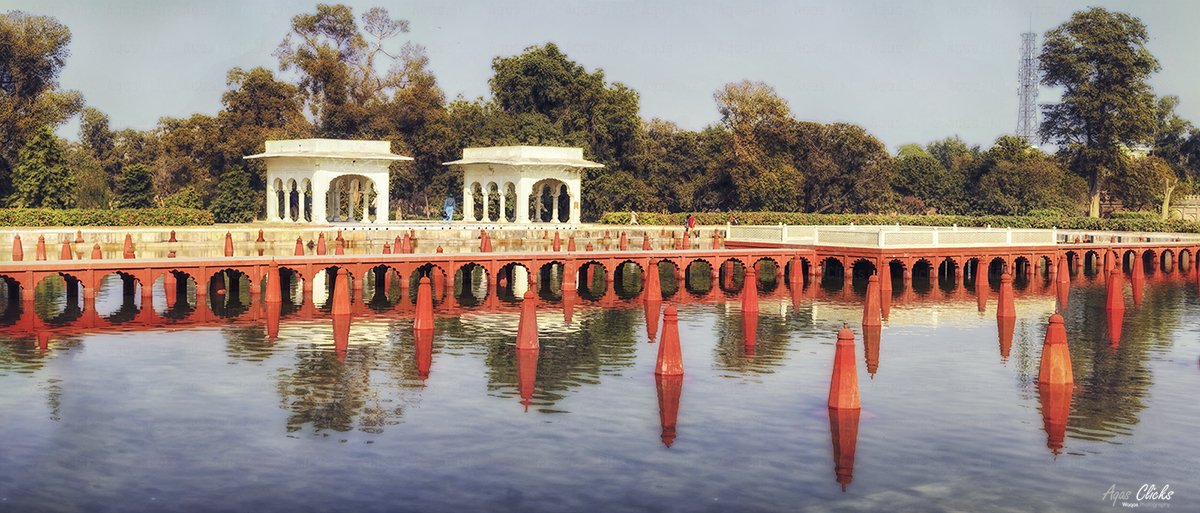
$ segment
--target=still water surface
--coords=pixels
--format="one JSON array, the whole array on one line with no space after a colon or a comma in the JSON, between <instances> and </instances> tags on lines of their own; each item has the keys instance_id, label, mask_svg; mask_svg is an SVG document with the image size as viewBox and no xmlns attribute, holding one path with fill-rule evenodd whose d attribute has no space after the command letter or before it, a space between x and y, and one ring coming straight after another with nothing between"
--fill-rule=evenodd
<instances>
[{"instance_id":1,"label":"still water surface","mask_svg":"<svg viewBox=\"0 0 1200 513\"><path fill-rule=\"evenodd\" d=\"M1200 415L1196 279L1151 280L1136 308L1130 301L1117 345L1110 341L1102 283L1076 277L1065 314L1076 382L1064 439L1056 443L1035 383L1047 316L1056 308L1052 289L1037 282L1020 291L1011 348L1002 348L993 295L981 313L973 293L896 290L875 358L864 354L858 294L823 290L762 298L755 348L748 352L737 298L680 305L680 324L685 370L675 406L670 385L663 395L652 371L658 345L648 341L646 310L635 300L620 308L600 309L581 301L567 324L560 303L540 305L541 347L532 397L523 401L515 349L517 307L473 308L437 322L428 377L421 380L409 315L382 313L353 319L349 347L339 356L328 316L305 322L285 312L276 341L269 341L265 321L143 331L132 320L126 329L55 335L43 351L32 334L0 333L0 511L1092 511L1117 510L1103 495L1110 488L1136 490L1144 484L1170 485L1170 511L1200 511L1200 440L1194 433ZM836 331L845 321L854 326L863 410L857 419L832 416L826 404ZM96 304L120 314L120 287L101 289ZM662 409L679 408L675 433L664 432Z\"/></svg>"}]
</instances>

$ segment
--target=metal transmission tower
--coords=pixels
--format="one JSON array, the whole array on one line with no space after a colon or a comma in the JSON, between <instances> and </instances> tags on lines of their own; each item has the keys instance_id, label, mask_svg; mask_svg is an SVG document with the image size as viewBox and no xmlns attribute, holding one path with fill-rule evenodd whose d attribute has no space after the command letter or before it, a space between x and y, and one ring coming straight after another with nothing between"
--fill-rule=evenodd
<instances>
[{"instance_id":1,"label":"metal transmission tower","mask_svg":"<svg viewBox=\"0 0 1200 513\"><path fill-rule=\"evenodd\" d=\"M1037 34L1032 32L1022 33L1021 58L1019 72L1019 107L1018 122L1016 134L1025 139L1029 144L1037 146L1040 142L1038 135L1038 114L1037 110L1038 82L1039 82L1037 60Z\"/></svg>"}]
</instances>

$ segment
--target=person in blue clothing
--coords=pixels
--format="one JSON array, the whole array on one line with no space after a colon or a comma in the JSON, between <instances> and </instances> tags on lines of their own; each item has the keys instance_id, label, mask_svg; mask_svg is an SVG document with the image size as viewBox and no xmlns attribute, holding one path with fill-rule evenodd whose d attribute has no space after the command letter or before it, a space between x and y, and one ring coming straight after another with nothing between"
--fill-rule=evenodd
<instances>
[{"instance_id":1,"label":"person in blue clothing","mask_svg":"<svg viewBox=\"0 0 1200 513\"><path fill-rule=\"evenodd\" d=\"M447 196L443 203L443 220L446 224L453 220L454 213L456 209L456 202L453 197Z\"/></svg>"}]
</instances>

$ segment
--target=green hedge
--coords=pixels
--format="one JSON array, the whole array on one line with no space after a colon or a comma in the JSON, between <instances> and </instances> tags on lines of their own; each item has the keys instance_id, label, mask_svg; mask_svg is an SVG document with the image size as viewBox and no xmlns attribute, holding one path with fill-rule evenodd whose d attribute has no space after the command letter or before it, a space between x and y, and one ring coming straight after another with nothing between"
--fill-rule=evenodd
<instances>
[{"instance_id":1,"label":"green hedge","mask_svg":"<svg viewBox=\"0 0 1200 513\"><path fill-rule=\"evenodd\" d=\"M215 224L213 216L209 211L195 209L177 208L117 209L108 210L96 209L11 209L0 209L0 226L27 227L71 226L190 226Z\"/></svg>"},{"instance_id":2,"label":"green hedge","mask_svg":"<svg viewBox=\"0 0 1200 513\"><path fill-rule=\"evenodd\" d=\"M1103 218L1039 216L978 216L930 215L852 214L823 214L780 212L702 212L693 214L700 225L723 225L736 218L737 224L748 225L788 224L793 225L889 225L896 224L918 226L949 226L1011 228L1050 228L1090 230L1164 232L1200 233L1200 223L1181 220L1162 221L1156 218L1137 217L1123 218ZM659 214L638 212L637 218L640 225L649 225L683 226L688 213ZM610 212L602 215L600 222L607 224L628 224L630 212Z\"/></svg>"}]
</instances>

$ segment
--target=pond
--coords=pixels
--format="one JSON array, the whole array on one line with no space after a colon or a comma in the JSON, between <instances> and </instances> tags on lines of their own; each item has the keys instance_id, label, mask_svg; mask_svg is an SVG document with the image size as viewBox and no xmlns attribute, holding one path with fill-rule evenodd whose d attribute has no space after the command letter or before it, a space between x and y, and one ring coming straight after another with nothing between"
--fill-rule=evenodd
<instances>
[{"instance_id":1,"label":"pond","mask_svg":"<svg viewBox=\"0 0 1200 513\"><path fill-rule=\"evenodd\" d=\"M1057 306L1055 287L1039 279L1019 282L1011 338L995 315L995 289L981 311L973 287L902 285L893 290L879 342L865 344L860 330L862 287L842 290L839 283L812 284L792 294L785 285L763 292L751 347L736 293L694 295L678 290L664 304L677 304L685 373L681 380L655 379L661 312L634 298L538 302L541 350L533 361L513 349L520 306L512 298L453 309L441 304L431 345L414 340L410 310L360 308L346 326L336 326L320 308L284 305L277 325L258 302L194 324L144 324L116 277L97 293L96 304L109 321L103 329L41 323L47 333L30 333L7 314L0 335L0 511L981 511L1100 511L1134 502L1144 484L1171 491L1139 505L1195 511L1200 492L1194 473L1200 452L1194 424L1200 417L1200 347L1196 277L1150 276L1135 305L1126 281L1127 310L1119 327L1106 320L1104 283L1095 277L1076 276L1064 312L1076 387L1067 400L1040 395L1036 382L1047 319ZM826 408L837 331L845 322L854 329L862 410L853 414ZM45 318L77 307L39 298L37 308ZM152 303L160 310L166 302L157 291Z\"/></svg>"}]
</instances>

